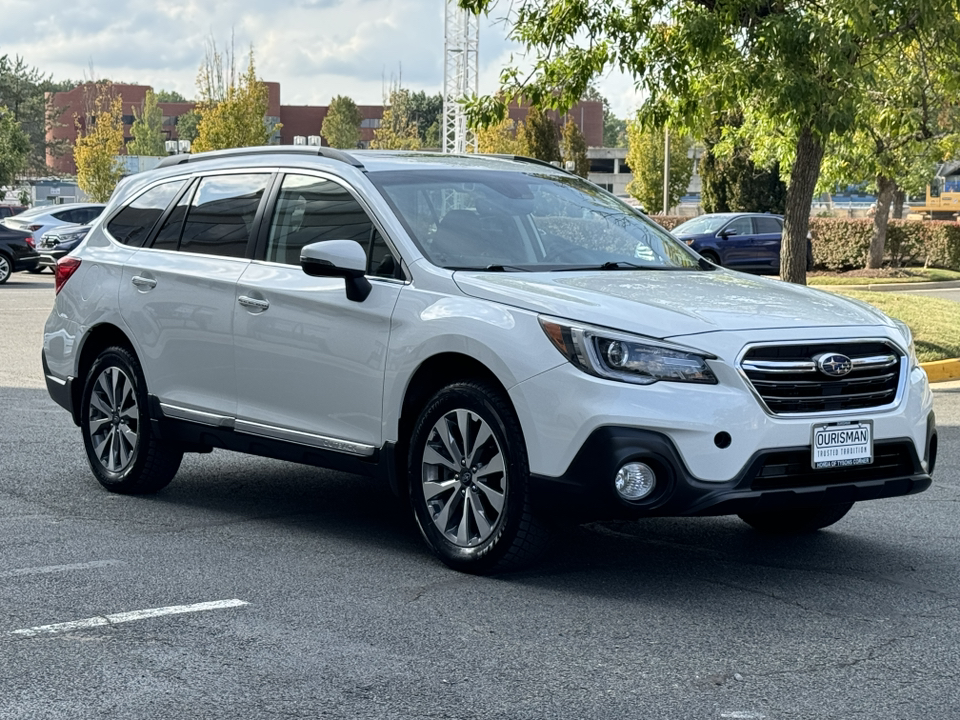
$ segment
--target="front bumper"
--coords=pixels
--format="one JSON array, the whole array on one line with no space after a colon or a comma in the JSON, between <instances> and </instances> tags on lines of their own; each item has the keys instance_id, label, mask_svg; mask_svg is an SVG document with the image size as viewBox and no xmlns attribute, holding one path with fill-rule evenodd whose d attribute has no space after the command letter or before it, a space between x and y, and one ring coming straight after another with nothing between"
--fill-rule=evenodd
<instances>
[{"instance_id":1,"label":"front bumper","mask_svg":"<svg viewBox=\"0 0 960 720\"><path fill-rule=\"evenodd\" d=\"M815 471L810 466L810 446L801 446L764 450L756 453L734 479L721 483L698 480L689 471L672 441L661 433L624 427L606 427L595 430L580 449L566 473L558 477L532 475L531 481L536 504L547 511L581 521L603 519L636 519L641 517L723 515L854 502L919 493L929 488L936 457L936 432L932 414L929 420L923 464L918 456L914 441L907 437L875 441L874 447L875 461L869 466ZM626 502L615 492L614 479L618 469L627 461L642 461L654 469L658 479L652 495L638 502Z\"/></svg>"},{"instance_id":2,"label":"front bumper","mask_svg":"<svg viewBox=\"0 0 960 720\"><path fill-rule=\"evenodd\" d=\"M67 250L58 250L42 249L39 259L39 267L46 268L55 268L58 260L66 255L71 251Z\"/></svg>"}]
</instances>

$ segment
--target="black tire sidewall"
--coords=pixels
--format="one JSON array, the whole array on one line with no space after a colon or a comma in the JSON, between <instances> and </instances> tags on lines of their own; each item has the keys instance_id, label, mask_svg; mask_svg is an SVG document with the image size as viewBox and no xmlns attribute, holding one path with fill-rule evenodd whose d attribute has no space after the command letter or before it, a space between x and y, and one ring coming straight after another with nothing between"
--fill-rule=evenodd
<instances>
[{"instance_id":1,"label":"black tire sidewall","mask_svg":"<svg viewBox=\"0 0 960 720\"><path fill-rule=\"evenodd\" d=\"M0 284L4 284L11 277L13 273L13 260L4 253L0 253L0 258L6 260L7 270L5 275L0 274Z\"/></svg>"},{"instance_id":2,"label":"black tire sidewall","mask_svg":"<svg viewBox=\"0 0 960 720\"><path fill-rule=\"evenodd\" d=\"M469 572L491 571L510 549L518 533L527 497L529 472L527 457L519 422L508 403L488 386L478 383L466 382L451 385L438 392L427 404L419 416L410 439L407 462L408 480L411 505L420 531L434 552L448 565ZM499 444L505 461L507 489L503 512L491 537L474 547L463 548L449 541L435 525L424 498L422 460L425 446L434 425L442 416L456 409L470 410L482 418L489 426Z\"/></svg>"},{"instance_id":3,"label":"black tire sidewall","mask_svg":"<svg viewBox=\"0 0 960 720\"><path fill-rule=\"evenodd\" d=\"M106 488L122 491L135 483L143 471L146 460L145 444L149 442L150 424L145 380L139 364L132 354L124 348L113 347L102 351L92 365L87 375L82 395L80 412L81 430L84 445L90 466L100 483ZM90 401L95 382L102 372L111 367L116 367L124 372L133 384L137 402L138 420L138 438L133 459L121 473L115 473L102 466L95 454L89 429Z\"/></svg>"}]
</instances>

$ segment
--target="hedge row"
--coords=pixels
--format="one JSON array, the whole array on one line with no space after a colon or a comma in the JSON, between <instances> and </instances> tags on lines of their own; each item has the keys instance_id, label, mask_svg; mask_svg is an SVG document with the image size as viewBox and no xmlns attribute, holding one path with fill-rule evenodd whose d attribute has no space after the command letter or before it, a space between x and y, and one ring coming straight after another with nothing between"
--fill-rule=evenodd
<instances>
[{"instance_id":1,"label":"hedge row","mask_svg":"<svg viewBox=\"0 0 960 720\"><path fill-rule=\"evenodd\" d=\"M922 265L926 266L960 270L960 225L947 221L922 221L890 220L888 226L885 253L887 263L896 266ZM873 227L871 219L810 218L810 229L813 239L814 265L831 270L844 270L865 267Z\"/></svg>"},{"instance_id":2,"label":"hedge row","mask_svg":"<svg viewBox=\"0 0 960 720\"><path fill-rule=\"evenodd\" d=\"M668 230L673 230L675 227L684 222L691 219L691 217L681 216L648 215L649 218L661 226Z\"/></svg>"}]
</instances>

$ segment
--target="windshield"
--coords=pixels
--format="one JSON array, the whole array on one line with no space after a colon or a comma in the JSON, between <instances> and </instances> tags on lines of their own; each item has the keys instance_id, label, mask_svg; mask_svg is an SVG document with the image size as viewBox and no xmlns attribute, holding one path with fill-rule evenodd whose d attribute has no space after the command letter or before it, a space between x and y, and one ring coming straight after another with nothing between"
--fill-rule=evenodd
<instances>
[{"instance_id":1,"label":"windshield","mask_svg":"<svg viewBox=\"0 0 960 720\"><path fill-rule=\"evenodd\" d=\"M730 220L730 216L707 215L703 215L687 221L675 227L673 232L676 236L702 234L712 234L721 228L724 224Z\"/></svg>"},{"instance_id":2,"label":"windshield","mask_svg":"<svg viewBox=\"0 0 960 720\"><path fill-rule=\"evenodd\" d=\"M389 202L426 258L433 264L452 269L482 269L522 271L594 269L701 270L697 257L662 229L625 204L583 180L570 176L456 168L448 170L381 171L369 175Z\"/></svg>"}]
</instances>

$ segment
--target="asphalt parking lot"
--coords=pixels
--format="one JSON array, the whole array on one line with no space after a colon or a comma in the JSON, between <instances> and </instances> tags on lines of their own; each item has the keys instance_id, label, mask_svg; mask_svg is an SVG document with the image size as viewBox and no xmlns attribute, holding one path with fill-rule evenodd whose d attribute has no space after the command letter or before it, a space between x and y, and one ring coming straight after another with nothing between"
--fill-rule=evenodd
<instances>
[{"instance_id":1,"label":"asphalt parking lot","mask_svg":"<svg viewBox=\"0 0 960 720\"><path fill-rule=\"evenodd\" d=\"M538 568L511 575L481 579L452 572L429 555L403 505L375 482L339 473L222 452L187 456L175 483L154 497L123 497L103 492L86 466L79 431L45 393L39 362L42 326L53 300L52 276L17 274L0 289L0 718L430 718L847 719L960 718L960 518L960 382L935 390L941 453L933 488L920 496L863 503L832 529L800 539L773 539L757 534L735 518L671 519L589 525L569 530Z\"/></svg>"}]
</instances>

